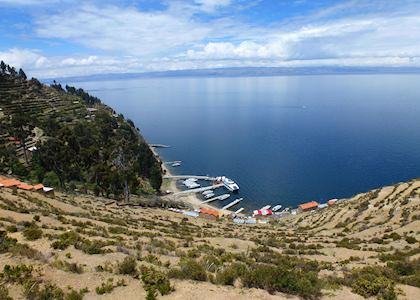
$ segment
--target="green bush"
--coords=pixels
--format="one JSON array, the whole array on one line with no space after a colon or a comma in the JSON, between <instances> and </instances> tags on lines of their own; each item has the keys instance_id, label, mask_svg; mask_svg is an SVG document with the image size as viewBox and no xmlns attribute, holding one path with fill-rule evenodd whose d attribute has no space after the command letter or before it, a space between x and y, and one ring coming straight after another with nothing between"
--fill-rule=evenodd
<instances>
[{"instance_id":1,"label":"green bush","mask_svg":"<svg viewBox=\"0 0 420 300\"><path fill-rule=\"evenodd\" d=\"M164 273L157 270L153 268L149 268L144 266L142 266L140 270L141 272L141 277L144 287L147 292L147 297L151 299L156 299L156 290L163 296L169 294L174 290L171 286L168 277Z\"/></svg>"},{"instance_id":2,"label":"green bush","mask_svg":"<svg viewBox=\"0 0 420 300\"><path fill-rule=\"evenodd\" d=\"M31 240L36 240L42 237L42 231L38 226L34 225L31 226L26 228L22 231L23 235L27 240L33 241Z\"/></svg>"},{"instance_id":3,"label":"green bush","mask_svg":"<svg viewBox=\"0 0 420 300\"><path fill-rule=\"evenodd\" d=\"M298 295L304 298L311 299L318 298L321 294L321 283L316 273L311 271L306 272L301 269L297 268L288 269L284 266L278 266L261 264L257 264L252 267L243 277L242 279L244 286L264 289L271 293L277 292L282 292L290 294Z\"/></svg>"},{"instance_id":4,"label":"green bush","mask_svg":"<svg viewBox=\"0 0 420 300\"><path fill-rule=\"evenodd\" d=\"M9 296L9 292L6 286L2 284L0 284L0 299L5 300L12 300L14 299Z\"/></svg>"},{"instance_id":5,"label":"green bush","mask_svg":"<svg viewBox=\"0 0 420 300\"><path fill-rule=\"evenodd\" d=\"M17 232L18 230L16 226L14 225L10 225L6 227L6 230L11 233Z\"/></svg>"},{"instance_id":6,"label":"green bush","mask_svg":"<svg viewBox=\"0 0 420 300\"><path fill-rule=\"evenodd\" d=\"M101 248L105 246L105 243L97 240L91 241L87 239L83 239L81 240L80 240L74 245L76 249L80 250L88 254L100 254L106 252Z\"/></svg>"},{"instance_id":7,"label":"green bush","mask_svg":"<svg viewBox=\"0 0 420 300\"><path fill-rule=\"evenodd\" d=\"M188 279L199 281L206 281L207 279L207 275L205 270L203 266L193 259L187 258L182 258L178 264L178 268L171 269L168 274L169 278Z\"/></svg>"},{"instance_id":8,"label":"green bush","mask_svg":"<svg viewBox=\"0 0 420 300\"><path fill-rule=\"evenodd\" d=\"M124 258L124 260L120 263L118 265L118 273L121 274L129 275L133 275L133 276L137 274L137 265L136 260L135 258L131 256L128 256Z\"/></svg>"},{"instance_id":9,"label":"green bush","mask_svg":"<svg viewBox=\"0 0 420 300\"><path fill-rule=\"evenodd\" d=\"M345 283L352 288L352 291L366 298L376 296L378 299L391 300L397 299L397 293L395 289L395 282L391 278L395 277L388 269L381 267L368 266L363 268L353 270L350 274L346 274L345 279Z\"/></svg>"},{"instance_id":10,"label":"green bush","mask_svg":"<svg viewBox=\"0 0 420 300\"><path fill-rule=\"evenodd\" d=\"M233 263L216 273L215 282L215 283L223 285L233 285L236 279L241 277L245 275L247 272L247 268L245 264L239 263Z\"/></svg>"},{"instance_id":11,"label":"green bush","mask_svg":"<svg viewBox=\"0 0 420 300\"><path fill-rule=\"evenodd\" d=\"M70 246L70 245L74 245L75 243L81 239L81 238L78 233L77 233L73 231L69 231L60 235L57 241L54 241L51 245L52 248L57 249L64 250Z\"/></svg>"}]
</instances>

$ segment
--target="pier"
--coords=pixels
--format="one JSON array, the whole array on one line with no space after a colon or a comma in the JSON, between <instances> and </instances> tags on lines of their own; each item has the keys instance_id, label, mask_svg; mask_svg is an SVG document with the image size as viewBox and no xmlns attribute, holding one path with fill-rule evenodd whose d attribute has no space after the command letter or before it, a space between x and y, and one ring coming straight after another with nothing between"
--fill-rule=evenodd
<instances>
[{"instance_id":1,"label":"pier","mask_svg":"<svg viewBox=\"0 0 420 300\"><path fill-rule=\"evenodd\" d=\"M241 201L243 200L243 198L239 198L235 200L221 208L224 210L229 208L235 205Z\"/></svg>"},{"instance_id":2,"label":"pier","mask_svg":"<svg viewBox=\"0 0 420 300\"><path fill-rule=\"evenodd\" d=\"M244 207L240 208L233 213L237 214L241 213L244 209L245 208L243 208Z\"/></svg>"},{"instance_id":3,"label":"pier","mask_svg":"<svg viewBox=\"0 0 420 300\"><path fill-rule=\"evenodd\" d=\"M166 175L162 177L164 178L162 179L183 179L194 178L200 180L216 181L216 177L207 176L203 176L187 175Z\"/></svg>"},{"instance_id":4,"label":"pier","mask_svg":"<svg viewBox=\"0 0 420 300\"><path fill-rule=\"evenodd\" d=\"M203 192L207 190L212 190L218 188L223 187L223 184L217 184L215 185L204 187L188 190L183 191L172 194L175 196L184 195L192 193L198 193Z\"/></svg>"},{"instance_id":5,"label":"pier","mask_svg":"<svg viewBox=\"0 0 420 300\"><path fill-rule=\"evenodd\" d=\"M161 144L149 144L150 147L157 148L170 148L170 147L169 145Z\"/></svg>"},{"instance_id":6,"label":"pier","mask_svg":"<svg viewBox=\"0 0 420 300\"><path fill-rule=\"evenodd\" d=\"M209 199L202 202L202 204L204 204L218 200L222 200L225 196L226 197L226 195L230 196L230 194L222 194L224 195L217 196ZM228 197L226 198L225 199L229 198Z\"/></svg>"},{"instance_id":7,"label":"pier","mask_svg":"<svg viewBox=\"0 0 420 300\"><path fill-rule=\"evenodd\" d=\"M182 163L182 161L166 161L168 162L164 162L164 164L171 164L178 163Z\"/></svg>"}]
</instances>

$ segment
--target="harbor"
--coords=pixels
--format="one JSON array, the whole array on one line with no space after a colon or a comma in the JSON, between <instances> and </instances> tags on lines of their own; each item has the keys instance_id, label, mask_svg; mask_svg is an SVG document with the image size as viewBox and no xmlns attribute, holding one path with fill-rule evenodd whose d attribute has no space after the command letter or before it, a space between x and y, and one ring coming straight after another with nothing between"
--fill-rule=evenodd
<instances>
[{"instance_id":1,"label":"harbor","mask_svg":"<svg viewBox=\"0 0 420 300\"><path fill-rule=\"evenodd\" d=\"M315 201L300 204L297 208L285 207L280 203L266 204L259 209L247 212L246 207L237 207L239 203L247 202L244 197L237 197L229 202L225 203L231 196L238 193L240 189L239 185L232 179L226 176L222 176L179 174L173 174L168 167L174 168L181 167L183 162L180 160L162 161L162 166L165 171L163 178L168 182L171 188L166 191L167 197L184 201L192 205L192 210L172 210L190 217L198 217L204 213L209 218L226 216L230 216L235 224L246 224L267 223L271 219L276 219L298 214L303 212L321 210L333 205L340 200L336 199L331 199L324 203L319 203ZM158 156L155 148L169 148L169 145L159 144L151 144L152 151Z\"/></svg>"}]
</instances>

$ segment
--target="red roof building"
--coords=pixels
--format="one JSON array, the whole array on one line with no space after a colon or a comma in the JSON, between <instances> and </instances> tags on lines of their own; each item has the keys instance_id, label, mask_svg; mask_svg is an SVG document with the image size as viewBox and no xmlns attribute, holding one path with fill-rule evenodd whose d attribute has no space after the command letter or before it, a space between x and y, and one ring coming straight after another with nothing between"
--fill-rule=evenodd
<instances>
[{"instance_id":1,"label":"red roof building","mask_svg":"<svg viewBox=\"0 0 420 300\"><path fill-rule=\"evenodd\" d=\"M307 203L301 204L299 205L299 209L303 211L307 211L315 209L318 207L319 203L315 201L312 201Z\"/></svg>"},{"instance_id":2,"label":"red roof building","mask_svg":"<svg viewBox=\"0 0 420 300\"><path fill-rule=\"evenodd\" d=\"M13 179L7 179L0 181L0 186L7 187L12 187L17 186L23 183L18 180L11 178Z\"/></svg>"},{"instance_id":3,"label":"red roof building","mask_svg":"<svg viewBox=\"0 0 420 300\"><path fill-rule=\"evenodd\" d=\"M25 184L27 183L23 183L17 186L19 190L20 189L29 191L32 190L33 190L33 186L31 185Z\"/></svg>"}]
</instances>

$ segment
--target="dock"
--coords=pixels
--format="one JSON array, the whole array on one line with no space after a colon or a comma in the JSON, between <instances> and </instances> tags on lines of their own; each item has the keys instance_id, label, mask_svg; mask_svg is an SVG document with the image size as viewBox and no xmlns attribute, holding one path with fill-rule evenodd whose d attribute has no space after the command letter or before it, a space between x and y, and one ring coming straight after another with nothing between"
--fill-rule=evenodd
<instances>
[{"instance_id":1,"label":"dock","mask_svg":"<svg viewBox=\"0 0 420 300\"><path fill-rule=\"evenodd\" d=\"M240 208L233 213L237 214L241 213L244 209L245 208L243 208L244 207Z\"/></svg>"},{"instance_id":2,"label":"dock","mask_svg":"<svg viewBox=\"0 0 420 300\"><path fill-rule=\"evenodd\" d=\"M170 147L169 145L159 144L149 144L150 147L157 148L170 148Z\"/></svg>"},{"instance_id":3,"label":"dock","mask_svg":"<svg viewBox=\"0 0 420 300\"><path fill-rule=\"evenodd\" d=\"M243 200L243 198L239 198L235 200L221 208L224 210L229 208L235 205L241 201Z\"/></svg>"},{"instance_id":4,"label":"dock","mask_svg":"<svg viewBox=\"0 0 420 300\"><path fill-rule=\"evenodd\" d=\"M217 185L213 185L199 188L188 190L183 191L175 193L174 193L171 195L177 196L184 195L192 193L198 193L203 192L207 190L212 190L218 188L223 187L223 184L215 184Z\"/></svg>"},{"instance_id":5,"label":"dock","mask_svg":"<svg viewBox=\"0 0 420 300\"><path fill-rule=\"evenodd\" d=\"M223 198L227 195L231 196L229 195L231 194L225 194L218 196L214 197L202 202L202 204L208 203L211 202L218 200L224 199Z\"/></svg>"},{"instance_id":6,"label":"dock","mask_svg":"<svg viewBox=\"0 0 420 300\"><path fill-rule=\"evenodd\" d=\"M216 177L207 176L185 175L167 175L163 176L163 179L183 179L194 178L200 180L216 181Z\"/></svg>"}]
</instances>

